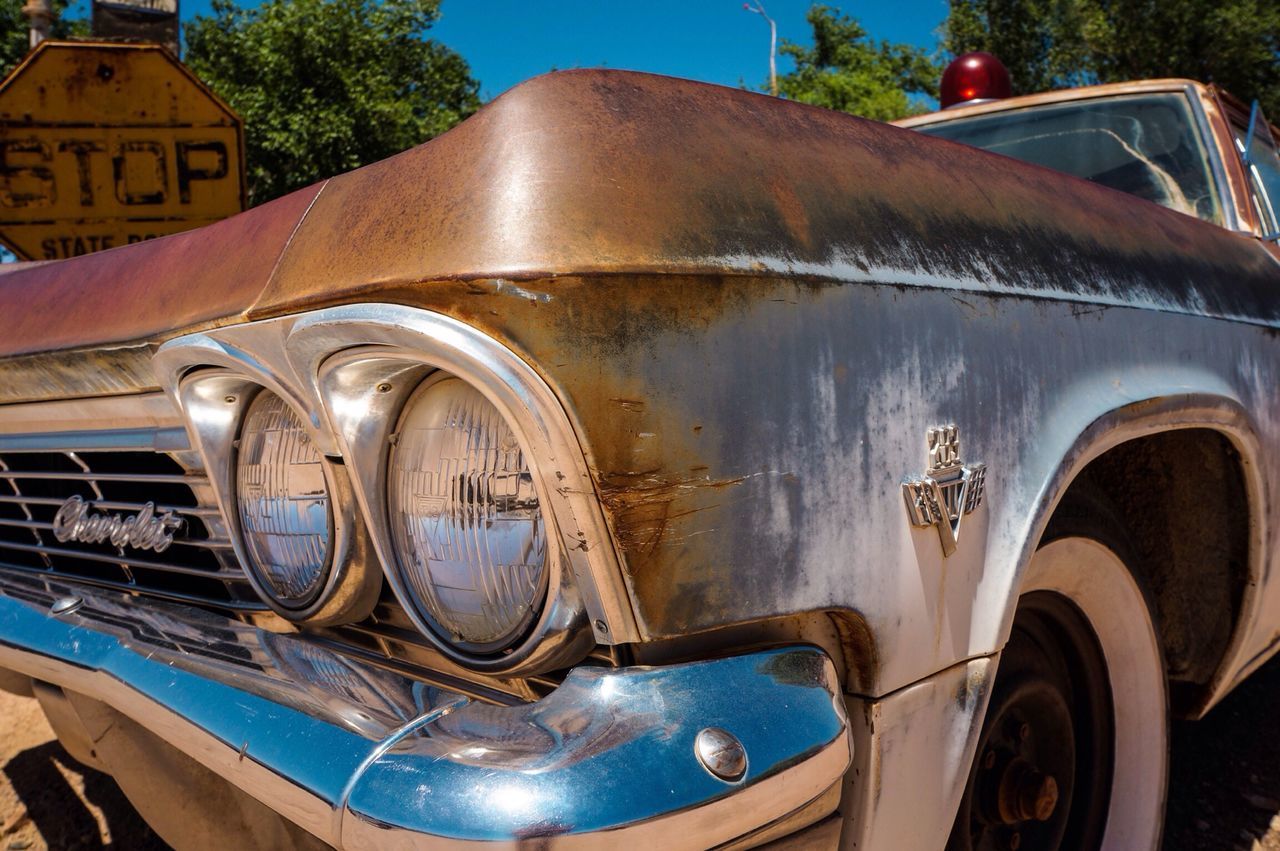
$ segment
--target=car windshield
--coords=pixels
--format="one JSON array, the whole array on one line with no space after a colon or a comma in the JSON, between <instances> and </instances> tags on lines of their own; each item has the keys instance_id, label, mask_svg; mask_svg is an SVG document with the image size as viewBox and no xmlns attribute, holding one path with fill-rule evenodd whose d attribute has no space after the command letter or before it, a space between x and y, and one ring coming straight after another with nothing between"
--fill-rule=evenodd
<instances>
[{"instance_id":1,"label":"car windshield","mask_svg":"<svg viewBox=\"0 0 1280 851\"><path fill-rule=\"evenodd\" d=\"M1222 225L1222 211L1212 183L1207 151L1203 145L1187 98L1182 93L1161 93L1093 99L1032 107L920 126L921 132L975 146L1071 174Z\"/></svg>"}]
</instances>

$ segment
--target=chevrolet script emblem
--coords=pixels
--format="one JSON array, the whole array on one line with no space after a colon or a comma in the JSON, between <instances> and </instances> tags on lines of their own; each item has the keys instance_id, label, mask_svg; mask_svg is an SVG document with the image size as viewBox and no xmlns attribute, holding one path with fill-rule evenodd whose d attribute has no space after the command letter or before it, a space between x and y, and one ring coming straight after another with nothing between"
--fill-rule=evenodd
<instances>
[{"instance_id":1,"label":"chevrolet script emblem","mask_svg":"<svg viewBox=\"0 0 1280 851\"><path fill-rule=\"evenodd\" d=\"M903 482L902 489L911 525L918 527L936 526L945 558L956 551L963 517L979 507L984 493L985 464L964 464L960 458L960 448L957 425L929 428L927 435L929 466L924 477Z\"/></svg>"},{"instance_id":2,"label":"chevrolet script emblem","mask_svg":"<svg viewBox=\"0 0 1280 851\"><path fill-rule=\"evenodd\" d=\"M183 521L172 510L157 514L155 503L147 502L137 514L128 517L102 512L95 513L93 504L76 495L69 498L59 507L53 522L53 534L59 542L103 543L107 541L119 548L127 546L162 553L174 542L174 532L182 527Z\"/></svg>"}]
</instances>

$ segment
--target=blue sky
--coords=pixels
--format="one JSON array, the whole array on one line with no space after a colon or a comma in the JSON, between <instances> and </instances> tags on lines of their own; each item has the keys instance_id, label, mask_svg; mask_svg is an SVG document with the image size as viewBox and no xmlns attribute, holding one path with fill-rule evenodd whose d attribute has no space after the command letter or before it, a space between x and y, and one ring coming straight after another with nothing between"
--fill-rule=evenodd
<instances>
[{"instance_id":1,"label":"blue sky","mask_svg":"<svg viewBox=\"0 0 1280 851\"><path fill-rule=\"evenodd\" d=\"M742 82L752 86L765 82L768 71L768 26L759 16L742 10L742 0L443 0L441 18L431 35L459 52L468 60L487 100L522 80L552 69L601 66L655 72L735 86ZM859 19L874 38L913 43L931 49L936 45L936 31L946 14L946 0L897 0L891 3L826 1ZM813 0L765 0L765 7L778 24L779 38L808 43L811 34L804 17ZM180 0L183 19L209 11L209 0Z\"/></svg>"}]
</instances>

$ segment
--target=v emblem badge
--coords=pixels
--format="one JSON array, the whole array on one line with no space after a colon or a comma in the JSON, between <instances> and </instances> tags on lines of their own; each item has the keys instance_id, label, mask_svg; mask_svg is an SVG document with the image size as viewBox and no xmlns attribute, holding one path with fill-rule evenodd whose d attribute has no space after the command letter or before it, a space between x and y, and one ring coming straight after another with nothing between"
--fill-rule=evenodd
<instances>
[{"instance_id":1,"label":"v emblem badge","mask_svg":"<svg viewBox=\"0 0 1280 851\"><path fill-rule=\"evenodd\" d=\"M965 464L961 461L958 429L954 424L930 429L926 432L930 463L924 477L905 481L902 486L909 519L914 527L935 526L945 558L957 550L963 518L981 505L985 484L985 464Z\"/></svg>"}]
</instances>

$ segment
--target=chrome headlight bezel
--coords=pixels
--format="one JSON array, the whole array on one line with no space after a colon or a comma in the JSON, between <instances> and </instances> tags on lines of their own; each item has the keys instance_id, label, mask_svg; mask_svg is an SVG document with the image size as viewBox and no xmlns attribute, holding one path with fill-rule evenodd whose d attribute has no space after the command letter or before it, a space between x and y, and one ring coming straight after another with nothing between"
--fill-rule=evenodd
<instances>
[{"instance_id":1,"label":"chrome headlight bezel","mask_svg":"<svg viewBox=\"0 0 1280 851\"><path fill-rule=\"evenodd\" d=\"M272 390L309 417L316 444L340 473L331 484L337 539L334 571L351 570L352 575L335 583L332 601L305 623L357 622L373 610L385 566L394 558L386 521L385 479L388 441L407 397L430 371L444 370L478 389L502 414L529 455L531 475L544 508L552 557L542 613L523 638L504 651L485 655L461 651L423 628L421 638L438 652L442 671L519 677L561 669L579 662L596 643L610 645L643 640L646 634L636 619L632 594L599 500L572 413L538 371L503 342L466 323L437 312L395 304L371 303L340 306L195 332L163 343L153 359L161 384L185 412L193 442L199 448L224 514L232 514L234 496L227 470L235 419L223 398L225 391L237 392L234 382L220 386L216 377L250 382ZM354 553L366 547L376 553L341 557L344 548ZM387 584L395 592L394 571L387 570ZM353 505L354 523L348 527L344 519ZM359 589L373 587L373 595L361 598ZM356 573L361 564L367 569L364 580ZM376 585L364 581L376 573Z\"/></svg>"},{"instance_id":2,"label":"chrome headlight bezel","mask_svg":"<svg viewBox=\"0 0 1280 851\"><path fill-rule=\"evenodd\" d=\"M291 408L311 434L315 425L283 387L270 385L260 376L249 376L231 369L213 367L194 371L179 381L178 397L188 417L191 429L231 534L231 545L252 587L272 610L287 620L321 626L356 622L370 615L381 589L381 572L368 545L367 532L356 513L351 484L341 464L322 451L320 456L329 497L332 526L325 577L317 593L301 605L278 600L271 586L262 579L246 544L239 511L236 476L238 441L248 410L260 392L272 392Z\"/></svg>"},{"instance_id":3,"label":"chrome headlight bezel","mask_svg":"<svg viewBox=\"0 0 1280 851\"><path fill-rule=\"evenodd\" d=\"M513 670L549 670L577 660L591 647L592 632L583 601L567 568L565 535L553 510L542 509L548 532L548 556L544 602L536 619L516 642L495 652L479 653L439 636L438 627L417 611L413 596L401 576L388 518L387 473L392 437L410 398L433 373L441 373L458 378L478 390L508 424L526 454L541 506L550 506L556 494L548 485L555 475L546 468L551 459L545 450L539 453L537 432L531 433L530 415L509 385L468 370L465 361L455 361L411 348L380 345L354 347L329 356L319 367L319 386L353 477L373 545L386 568L387 581L412 622L437 649L453 661L477 671L495 673Z\"/></svg>"}]
</instances>

